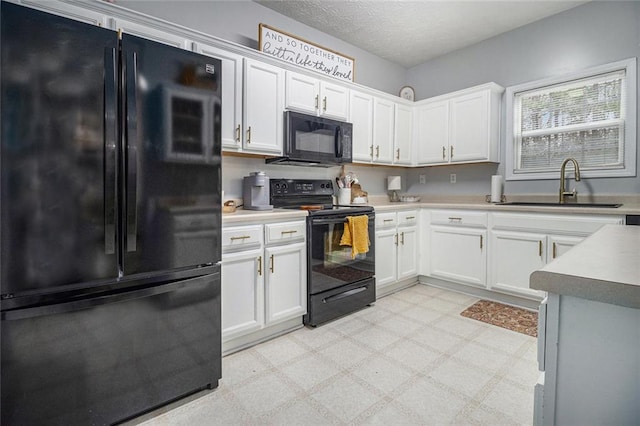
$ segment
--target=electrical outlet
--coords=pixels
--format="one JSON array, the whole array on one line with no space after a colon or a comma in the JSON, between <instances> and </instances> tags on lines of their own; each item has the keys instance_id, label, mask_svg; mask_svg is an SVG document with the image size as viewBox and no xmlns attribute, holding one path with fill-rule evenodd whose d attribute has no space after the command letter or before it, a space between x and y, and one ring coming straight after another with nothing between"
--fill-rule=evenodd
<instances>
[{"instance_id":1,"label":"electrical outlet","mask_svg":"<svg viewBox=\"0 0 640 426\"><path fill-rule=\"evenodd\" d=\"M457 179L457 177L455 173L451 173L450 176L450 183L455 184Z\"/></svg>"},{"instance_id":2,"label":"electrical outlet","mask_svg":"<svg viewBox=\"0 0 640 426\"><path fill-rule=\"evenodd\" d=\"M421 174L420 176L419 174L419 183L422 184L426 184L426 175Z\"/></svg>"}]
</instances>

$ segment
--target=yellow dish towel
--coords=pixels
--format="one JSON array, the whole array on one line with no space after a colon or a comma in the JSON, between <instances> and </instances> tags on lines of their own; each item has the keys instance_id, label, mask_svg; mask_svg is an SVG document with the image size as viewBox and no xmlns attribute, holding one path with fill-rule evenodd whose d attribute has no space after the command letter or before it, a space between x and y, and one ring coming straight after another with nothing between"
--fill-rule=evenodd
<instances>
[{"instance_id":1,"label":"yellow dish towel","mask_svg":"<svg viewBox=\"0 0 640 426\"><path fill-rule=\"evenodd\" d=\"M352 248L351 256L353 260L357 254L366 253L369 251L370 242L368 230L368 215L363 215L359 216L347 216L347 224L344 228L344 231L339 245L351 246Z\"/></svg>"}]
</instances>

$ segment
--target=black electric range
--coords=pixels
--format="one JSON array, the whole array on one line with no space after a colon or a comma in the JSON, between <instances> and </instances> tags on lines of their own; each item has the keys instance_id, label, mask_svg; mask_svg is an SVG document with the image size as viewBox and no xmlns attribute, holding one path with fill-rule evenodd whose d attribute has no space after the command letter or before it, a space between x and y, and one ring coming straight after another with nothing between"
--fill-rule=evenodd
<instances>
[{"instance_id":1,"label":"black electric range","mask_svg":"<svg viewBox=\"0 0 640 426\"><path fill-rule=\"evenodd\" d=\"M307 288L308 292L307 313L304 318L304 324L314 326L351 313L375 302L376 297L375 280L375 212L372 206L337 206L333 204L334 183L330 180L294 179L270 179L270 202L275 208L306 209L309 213L307 220ZM352 256L351 247L341 244L345 226L349 223L347 217L367 215L369 246L369 251Z\"/></svg>"}]
</instances>

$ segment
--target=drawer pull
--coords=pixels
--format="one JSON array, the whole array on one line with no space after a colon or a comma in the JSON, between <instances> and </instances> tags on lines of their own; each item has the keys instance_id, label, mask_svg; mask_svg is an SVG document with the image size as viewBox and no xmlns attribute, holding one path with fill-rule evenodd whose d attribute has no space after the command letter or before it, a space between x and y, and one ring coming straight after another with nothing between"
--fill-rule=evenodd
<instances>
[{"instance_id":1,"label":"drawer pull","mask_svg":"<svg viewBox=\"0 0 640 426\"><path fill-rule=\"evenodd\" d=\"M393 219L383 219L383 221L384 223L389 222L393 222Z\"/></svg>"},{"instance_id":2,"label":"drawer pull","mask_svg":"<svg viewBox=\"0 0 640 426\"><path fill-rule=\"evenodd\" d=\"M556 242L553 242L552 247L552 258L555 259L557 255L556 246Z\"/></svg>"},{"instance_id":3,"label":"drawer pull","mask_svg":"<svg viewBox=\"0 0 640 426\"><path fill-rule=\"evenodd\" d=\"M406 220L410 220L415 219L415 216L408 216L407 215Z\"/></svg>"},{"instance_id":4,"label":"drawer pull","mask_svg":"<svg viewBox=\"0 0 640 426\"><path fill-rule=\"evenodd\" d=\"M282 235L287 234L293 234L299 232L296 230L290 230L286 231L281 231L281 233Z\"/></svg>"},{"instance_id":5,"label":"drawer pull","mask_svg":"<svg viewBox=\"0 0 640 426\"><path fill-rule=\"evenodd\" d=\"M235 237L230 237L230 240L233 241L239 240L243 240L251 238L250 236L239 236Z\"/></svg>"},{"instance_id":6,"label":"drawer pull","mask_svg":"<svg viewBox=\"0 0 640 426\"><path fill-rule=\"evenodd\" d=\"M462 222L462 218L460 217L450 217L448 218L450 222Z\"/></svg>"},{"instance_id":7,"label":"drawer pull","mask_svg":"<svg viewBox=\"0 0 640 426\"><path fill-rule=\"evenodd\" d=\"M262 276L262 256L259 256L257 260L258 262L258 275L261 276Z\"/></svg>"},{"instance_id":8,"label":"drawer pull","mask_svg":"<svg viewBox=\"0 0 640 426\"><path fill-rule=\"evenodd\" d=\"M540 239L539 244L539 256L542 257L543 253L543 243Z\"/></svg>"}]
</instances>

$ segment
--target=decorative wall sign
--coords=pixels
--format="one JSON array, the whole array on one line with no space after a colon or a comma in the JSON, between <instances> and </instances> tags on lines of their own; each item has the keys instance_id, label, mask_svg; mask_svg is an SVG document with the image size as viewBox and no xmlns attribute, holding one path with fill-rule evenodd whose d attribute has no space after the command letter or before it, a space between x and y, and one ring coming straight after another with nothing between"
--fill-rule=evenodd
<instances>
[{"instance_id":1,"label":"decorative wall sign","mask_svg":"<svg viewBox=\"0 0 640 426\"><path fill-rule=\"evenodd\" d=\"M341 80L353 82L354 78L355 59L319 45L264 24L259 24L259 50L266 54L283 61Z\"/></svg>"}]
</instances>

